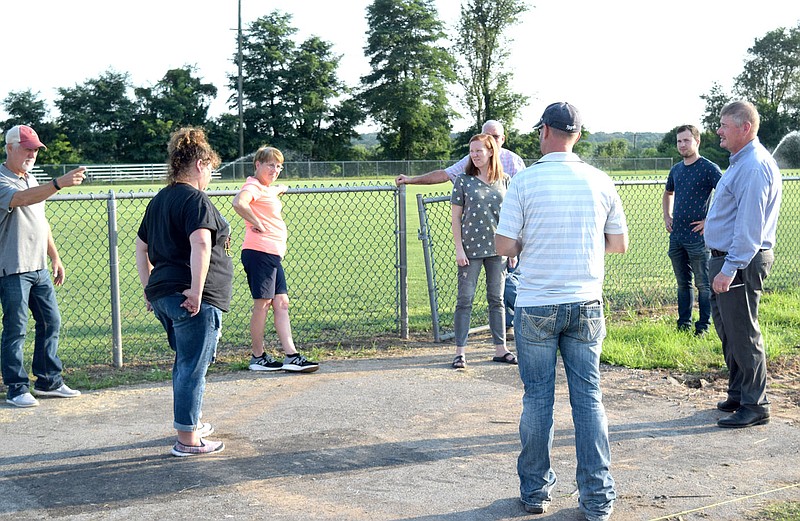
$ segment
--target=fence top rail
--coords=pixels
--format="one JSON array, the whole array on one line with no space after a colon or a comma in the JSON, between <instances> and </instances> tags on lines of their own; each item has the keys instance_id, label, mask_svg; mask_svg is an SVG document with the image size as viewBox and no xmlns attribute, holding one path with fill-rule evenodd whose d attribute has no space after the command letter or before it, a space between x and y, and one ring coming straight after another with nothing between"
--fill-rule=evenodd
<instances>
[{"instance_id":1,"label":"fence top rail","mask_svg":"<svg viewBox=\"0 0 800 521\"><path fill-rule=\"evenodd\" d=\"M81 194L59 194L47 199L58 201L104 200L115 199L146 199L154 197L158 192L150 191L145 192L119 191L109 190L109 192ZM327 187L290 187L286 192L292 194L330 193L345 192L361 192L394 191L399 189L390 183L385 185L343 186ZM662 185L665 180L616 180L614 185ZM417 198L422 200L423 204L444 202L450 200L450 195L443 195L427 197L423 194L417 194ZM205 193L211 196L235 196L240 190L209 190ZM782 181L800 181L800 176L783 176Z\"/></svg>"},{"instance_id":2,"label":"fence top rail","mask_svg":"<svg viewBox=\"0 0 800 521\"><path fill-rule=\"evenodd\" d=\"M666 179L639 180L635 179L631 180L618 179L613 181L616 186L623 185L664 185L666 180Z\"/></svg>"},{"instance_id":3,"label":"fence top rail","mask_svg":"<svg viewBox=\"0 0 800 521\"><path fill-rule=\"evenodd\" d=\"M59 194L47 199L53 201L80 201L120 199L147 199L152 198L159 192L155 191L138 192L128 191L119 192L112 190L107 191L109 192L81 194ZM307 188L303 187L290 187L286 193L295 194L328 193L377 192L392 192L397 191L397 186L388 185L356 186L316 187ZM238 194L239 190L207 190L206 193L210 196L234 196Z\"/></svg>"},{"instance_id":4,"label":"fence top rail","mask_svg":"<svg viewBox=\"0 0 800 521\"><path fill-rule=\"evenodd\" d=\"M424 197L423 194L418 194L417 197L422 200L423 204L435 203L449 201L452 197L448 195L435 196L431 197Z\"/></svg>"}]
</instances>

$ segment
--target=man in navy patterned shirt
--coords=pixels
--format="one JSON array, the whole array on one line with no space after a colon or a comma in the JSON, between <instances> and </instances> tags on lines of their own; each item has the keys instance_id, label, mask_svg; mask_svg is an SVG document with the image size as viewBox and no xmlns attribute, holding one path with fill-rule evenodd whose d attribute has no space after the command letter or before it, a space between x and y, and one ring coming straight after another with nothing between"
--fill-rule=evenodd
<instances>
[{"instance_id":1,"label":"man in navy patterned shirt","mask_svg":"<svg viewBox=\"0 0 800 521\"><path fill-rule=\"evenodd\" d=\"M690 330L692 326L692 311L694 299L692 284L693 275L698 294L699 319L695 324L695 335L703 335L708 331L711 319L711 290L708 275L708 263L710 254L703 237L705 218L711 199L711 194L722 174L718 165L699 155L700 131L692 125L681 125L676 132L677 148L683 160L671 168L662 199L663 217L666 229L670 234L668 255L671 260L677 282L678 310L677 326L679 330Z\"/></svg>"}]
</instances>

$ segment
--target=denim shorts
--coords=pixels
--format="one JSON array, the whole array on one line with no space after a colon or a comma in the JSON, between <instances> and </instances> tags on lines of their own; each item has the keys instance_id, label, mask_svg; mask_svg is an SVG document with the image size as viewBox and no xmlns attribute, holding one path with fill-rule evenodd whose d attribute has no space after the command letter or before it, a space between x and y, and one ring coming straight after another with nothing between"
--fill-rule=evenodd
<instances>
[{"instance_id":1,"label":"denim shorts","mask_svg":"<svg viewBox=\"0 0 800 521\"><path fill-rule=\"evenodd\" d=\"M255 250L243 249L241 255L241 260L246 273L252 299L273 299L276 294L288 294L285 276L281 263L281 256Z\"/></svg>"}]
</instances>

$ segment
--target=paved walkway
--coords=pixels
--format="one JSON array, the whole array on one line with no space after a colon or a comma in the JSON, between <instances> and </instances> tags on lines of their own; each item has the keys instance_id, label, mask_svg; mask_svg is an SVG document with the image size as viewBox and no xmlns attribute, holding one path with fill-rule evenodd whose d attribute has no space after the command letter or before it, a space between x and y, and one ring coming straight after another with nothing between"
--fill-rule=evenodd
<instances>
[{"instance_id":1,"label":"paved walkway","mask_svg":"<svg viewBox=\"0 0 800 521\"><path fill-rule=\"evenodd\" d=\"M171 458L171 388L169 384L143 385L89 392L76 399L42 399L38 408L24 410L0 405L0 519L120 520L127 519L413 520L418 521L500 520L523 518L552 521L580 520L574 482L574 441L563 371L559 375L553 464L559 479L550 513L538 516L526 515L520 507L515 466L519 447L517 431L522 390L516 367L491 362L492 350L483 345L468 352L469 368L464 371L449 370L450 346L389 358L325 362L318 373L306 375L238 373L211 377L207 387L204 419L213 422L227 450L206 458ZM772 500L800 499L800 429L793 420L776 415L770 425L727 432L714 426L721 414L710 407L720 395L705 396L652 372L634 372L605 368L604 387L612 440L613 468L620 497L613 520L650 520L706 506L705 512L685 514L682 520L738 520Z\"/></svg>"}]
</instances>

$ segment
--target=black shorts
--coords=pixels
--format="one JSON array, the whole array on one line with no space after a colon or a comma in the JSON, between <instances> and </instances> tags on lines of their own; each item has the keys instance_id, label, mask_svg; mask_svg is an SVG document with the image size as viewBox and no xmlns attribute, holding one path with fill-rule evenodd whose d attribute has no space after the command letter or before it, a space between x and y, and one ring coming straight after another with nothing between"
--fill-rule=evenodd
<instances>
[{"instance_id":1,"label":"black shorts","mask_svg":"<svg viewBox=\"0 0 800 521\"><path fill-rule=\"evenodd\" d=\"M288 294L285 276L281 263L281 256L254 250L244 249L241 254L241 258L253 299L273 299L276 294Z\"/></svg>"}]
</instances>

